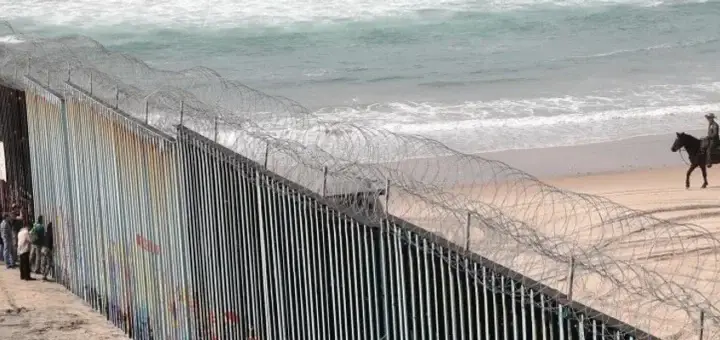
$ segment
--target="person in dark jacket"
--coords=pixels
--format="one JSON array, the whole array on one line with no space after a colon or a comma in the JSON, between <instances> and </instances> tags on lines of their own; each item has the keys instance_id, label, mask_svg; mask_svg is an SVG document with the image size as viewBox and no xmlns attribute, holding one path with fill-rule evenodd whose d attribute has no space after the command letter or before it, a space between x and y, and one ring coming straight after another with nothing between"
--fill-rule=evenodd
<instances>
[{"instance_id":1,"label":"person in dark jacket","mask_svg":"<svg viewBox=\"0 0 720 340\"><path fill-rule=\"evenodd\" d=\"M706 156L706 164L708 168L712 168L712 154L714 150L720 143L720 133L719 129L718 124L715 120L716 116L712 113L704 115L708 122L708 133L707 137L705 150Z\"/></svg>"},{"instance_id":2,"label":"person in dark jacket","mask_svg":"<svg viewBox=\"0 0 720 340\"><path fill-rule=\"evenodd\" d=\"M45 228L44 243L42 249L43 258L42 263L42 270L43 280L47 280L48 275L52 269L54 277L53 251L54 247L53 224L52 222L49 222Z\"/></svg>"}]
</instances>

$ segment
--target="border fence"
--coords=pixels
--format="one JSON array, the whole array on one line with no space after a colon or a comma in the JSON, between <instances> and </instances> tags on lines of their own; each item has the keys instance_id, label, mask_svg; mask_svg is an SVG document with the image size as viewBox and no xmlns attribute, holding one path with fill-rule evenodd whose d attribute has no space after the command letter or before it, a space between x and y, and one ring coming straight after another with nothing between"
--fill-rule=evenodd
<instances>
[{"instance_id":1,"label":"border fence","mask_svg":"<svg viewBox=\"0 0 720 340\"><path fill-rule=\"evenodd\" d=\"M181 124L171 137L69 82L60 94L27 76L25 88L35 211L50 216L56 231L56 275L59 281L135 339L563 339L657 339L649 334L571 300L567 295L515 272L439 236L389 214L380 219L372 218L383 202L363 202L362 209L348 206L348 198L319 194L268 170L265 166L228 149ZM372 198L389 195L381 190Z\"/></svg>"}]
</instances>

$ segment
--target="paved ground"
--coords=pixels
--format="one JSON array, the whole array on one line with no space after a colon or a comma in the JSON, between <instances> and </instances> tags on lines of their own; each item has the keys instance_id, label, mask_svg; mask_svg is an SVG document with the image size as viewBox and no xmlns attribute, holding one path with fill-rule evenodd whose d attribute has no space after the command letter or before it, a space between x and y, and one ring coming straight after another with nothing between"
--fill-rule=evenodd
<instances>
[{"instance_id":1,"label":"paved ground","mask_svg":"<svg viewBox=\"0 0 720 340\"><path fill-rule=\"evenodd\" d=\"M28 282L20 280L18 269L7 269L0 263L0 339L6 340L90 340L129 339L123 332L112 325L100 314L94 311L79 298L75 296L60 285L52 282L34 281Z\"/></svg>"}]
</instances>

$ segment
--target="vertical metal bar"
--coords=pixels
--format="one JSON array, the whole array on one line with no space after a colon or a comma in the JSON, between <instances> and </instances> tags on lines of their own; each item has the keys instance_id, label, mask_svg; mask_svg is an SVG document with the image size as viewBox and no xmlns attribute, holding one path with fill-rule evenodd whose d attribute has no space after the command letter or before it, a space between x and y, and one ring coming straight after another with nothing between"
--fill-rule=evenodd
<instances>
[{"instance_id":1,"label":"vertical metal bar","mask_svg":"<svg viewBox=\"0 0 720 340\"><path fill-rule=\"evenodd\" d=\"M548 340L548 333L547 331L549 326L551 326L546 320L546 314L547 314L545 298L545 294L541 293L540 294L541 313L542 331L542 339L544 340Z\"/></svg>"},{"instance_id":2,"label":"vertical metal bar","mask_svg":"<svg viewBox=\"0 0 720 340\"><path fill-rule=\"evenodd\" d=\"M494 328L494 336L495 340L500 340L500 335L498 311L497 290L498 292L497 285L497 276L493 271L491 278L490 288L492 286L492 307L493 311L492 312L494 325L493 330Z\"/></svg>"},{"instance_id":3,"label":"vertical metal bar","mask_svg":"<svg viewBox=\"0 0 720 340\"><path fill-rule=\"evenodd\" d=\"M483 264L482 269L482 278L483 294L485 322L485 339L491 339L490 334L490 323L491 315L489 311L489 306L490 302L488 298L488 292L491 288L491 283L488 282L487 275L487 269Z\"/></svg>"},{"instance_id":4,"label":"vertical metal bar","mask_svg":"<svg viewBox=\"0 0 720 340\"><path fill-rule=\"evenodd\" d=\"M469 253L470 241L470 230L471 224L472 212L468 210L466 218L465 235L465 251Z\"/></svg>"},{"instance_id":5,"label":"vertical metal bar","mask_svg":"<svg viewBox=\"0 0 720 340\"><path fill-rule=\"evenodd\" d=\"M502 304L501 302L502 310L502 315L503 323L502 321L503 329L503 339L508 340L509 333L507 329L507 325L513 321L509 320L508 321L507 302L506 304L507 299L506 282L505 283L506 278L503 274L500 278L501 285L500 290L501 288L501 294Z\"/></svg>"},{"instance_id":6,"label":"vertical metal bar","mask_svg":"<svg viewBox=\"0 0 720 340\"><path fill-rule=\"evenodd\" d=\"M572 301L573 297L573 293L575 269L575 258L573 255L570 260L569 270L568 277L568 301Z\"/></svg>"},{"instance_id":7,"label":"vertical metal bar","mask_svg":"<svg viewBox=\"0 0 720 340\"><path fill-rule=\"evenodd\" d=\"M422 295L416 293L416 270L420 260L418 255L419 253L419 246L414 240L417 236L412 234L408 231L403 231L407 233L408 243L408 268L409 274L408 276L410 292L408 297L410 300L410 324L408 338L413 340L418 339L418 329L419 327L416 316L418 313L416 303L417 299L418 304L422 304ZM415 247L415 252L411 251Z\"/></svg>"},{"instance_id":8,"label":"vertical metal bar","mask_svg":"<svg viewBox=\"0 0 720 340\"><path fill-rule=\"evenodd\" d=\"M372 229L365 225L363 229L364 237L364 246L366 257L366 264L371 265L367 268L370 270L370 279L367 283L369 293L371 297L370 301L371 305L370 306L371 310L369 326L370 339L380 339L382 335L379 325L381 321L380 313L382 308L379 299L380 294L378 291L378 286L383 284L382 283L377 276L377 268L381 268L377 263L377 258L376 253L378 246L374 233L380 235L381 224L379 229Z\"/></svg>"},{"instance_id":9,"label":"vertical metal bar","mask_svg":"<svg viewBox=\"0 0 720 340\"><path fill-rule=\"evenodd\" d=\"M257 176L256 182L258 193L258 205L259 227L260 246L261 266L262 270L263 304L265 323L265 338L270 339L275 339L276 337L271 323L272 319L270 312L270 309L272 305L271 298L269 294L269 283L268 260L266 238L268 223L265 213L267 210L267 198L262 189L265 187L267 179L263 173Z\"/></svg>"},{"instance_id":10,"label":"vertical metal bar","mask_svg":"<svg viewBox=\"0 0 720 340\"><path fill-rule=\"evenodd\" d=\"M452 334L451 327L450 318L449 303L448 299L452 301L452 297L448 298L449 295L447 285L448 281L449 283L453 279L446 274L447 269L447 265L445 261L440 265L441 288L442 300L443 310L442 308L443 321L444 335L444 339L450 339ZM445 257L447 250L441 247L440 251L441 253L441 257Z\"/></svg>"},{"instance_id":11,"label":"vertical metal bar","mask_svg":"<svg viewBox=\"0 0 720 340\"><path fill-rule=\"evenodd\" d=\"M385 240L385 235L387 232L387 227L385 223L381 223L380 238L379 245L380 249L381 285L380 298L383 303L383 308L384 316L385 334L380 334L381 338L391 338L391 332L390 315L389 315L391 306L389 302L390 298L388 295L388 287L390 287L390 283L388 282L387 269L388 258Z\"/></svg>"},{"instance_id":12,"label":"vertical metal bar","mask_svg":"<svg viewBox=\"0 0 720 340\"><path fill-rule=\"evenodd\" d=\"M389 214L389 206L390 188L390 180L388 179L386 180L385 191L385 213L386 215Z\"/></svg>"},{"instance_id":13,"label":"vertical metal bar","mask_svg":"<svg viewBox=\"0 0 720 340\"><path fill-rule=\"evenodd\" d=\"M432 313L434 308L436 312L437 298L434 271L434 262L429 248L427 239L423 239L423 249L425 264L425 275L426 299L427 303L426 308L427 324L428 330L427 334L429 339L437 339L439 334L436 334L437 330L435 326L437 318L437 313Z\"/></svg>"},{"instance_id":14,"label":"vertical metal bar","mask_svg":"<svg viewBox=\"0 0 720 340\"><path fill-rule=\"evenodd\" d=\"M479 301L481 296L479 288L479 277L480 277L477 263L473 261L471 274L472 280L472 284L474 295L474 304L475 306L473 322L475 323L475 335L471 332L469 338L472 339L478 338L482 338L483 334L480 320L480 316L483 315L483 319L487 319L488 315L487 314L481 314L480 305ZM468 261L468 271L470 271L470 266ZM470 291L469 287L467 291ZM473 328L472 325L469 327Z\"/></svg>"},{"instance_id":15,"label":"vertical metal bar","mask_svg":"<svg viewBox=\"0 0 720 340\"><path fill-rule=\"evenodd\" d=\"M270 146L269 142L267 143L266 143L263 166L266 170L267 169L269 153Z\"/></svg>"},{"instance_id":16,"label":"vertical metal bar","mask_svg":"<svg viewBox=\"0 0 720 340\"><path fill-rule=\"evenodd\" d=\"M318 307L317 300L314 295L311 287L315 286L314 264L312 252L315 250L312 246L312 237L308 237L306 230L311 230L318 227L312 223L312 219L307 218L311 215L311 208L308 202L308 198L304 195L297 193L300 202L299 206L302 211L302 218L300 226L299 233L303 251L303 259L305 290L305 297L308 302L308 308L309 320L306 334L312 339L318 339L317 330L318 324L316 311Z\"/></svg>"},{"instance_id":17,"label":"vertical metal bar","mask_svg":"<svg viewBox=\"0 0 720 340\"><path fill-rule=\"evenodd\" d=\"M228 196L226 191L229 186L227 182L226 165L224 161L225 156L220 152L217 145L212 145L212 150L214 155L215 189L214 198L215 206L213 207L216 218L217 227L215 231L217 239L219 261L215 262L218 276L218 286L216 308L216 330L215 334L220 339L229 338L233 337L227 331L227 320L226 315L230 308L229 305L230 299L234 294L229 291L226 280L230 274L227 246L227 242L229 230L229 222L226 217L228 213L227 204Z\"/></svg>"},{"instance_id":18,"label":"vertical metal bar","mask_svg":"<svg viewBox=\"0 0 720 340\"><path fill-rule=\"evenodd\" d=\"M700 313L699 332L699 340L703 340L704 333L705 319L705 314L704 310L701 310Z\"/></svg>"},{"instance_id":19,"label":"vertical metal bar","mask_svg":"<svg viewBox=\"0 0 720 340\"><path fill-rule=\"evenodd\" d=\"M336 220L327 206L323 205L323 209L326 224L330 229L328 230L330 242L328 244L330 249L329 260L330 261L329 276L332 304L333 334L344 334L342 328L342 317L339 308L340 304L343 303L342 299L338 290L340 283L338 279L338 274L340 270L338 262L339 245L337 241L338 227ZM323 191L323 196L325 196L325 188Z\"/></svg>"},{"instance_id":20,"label":"vertical metal bar","mask_svg":"<svg viewBox=\"0 0 720 340\"><path fill-rule=\"evenodd\" d=\"M536 310L535 301L535 296L536 292L532 289L529 290L530 293L529 300L530 315L532 327L531 330L532 340L538 340L537 333L537 320L535 310ZM542 326L544 330L544 323Z\"/></svg>"},{"instance_id":21,"label":"vertical metal bar","mask_svg":"<svg viewBox=\"0 0 720 340\"><path fill-rule=\"evenodd\" d=\"M398 295L399 313L400 339L408 339L407 314L408 307L407 304L407 300L405 292L406 287L405 276L405 267L403 255L403 248L401 242L401 230L395 225L387 221L390 227L394 230L395 252L397 280L399 281L396 287L397 297Z\"/></svg>"},{"instance_id":22,"label":"vertical metal bar","mask_svg":"<svg viewBox=\"0 0 720 340\"><path fill-rule=\"evenodd\" d=\"M293 209L295 205L290 202L290 195L287 187L283 184L277 183L280 200L280 210L284 225L279 228L278 233L279 240L283 247L281 255L280 253L281 262L285 262L282 273L284 280L279 280L283 286L282 291L285 311L282 316L286 330L284 330L286 338L298 338L300 323L295 318L294 312L302 299L302 297L298 289L300 283L295 281L296 278L292 271L300 270L298 263L296 260L299 256L294 252L298 247L294 244L297 239L294 234L294 228L297 224L298 213ZM303 316L302 320L304 324L306 320Z\"/></svg>"},{"instance_id":23,"label":"vertical metal bar","mask_svg":"<svg viewBox=\"0 0 720 340\"><path fill-rule=\"evenodd\" d=\"M253 333L259 324L259 319L256 307L258 303L255 275L255 270L257 261L254 250L254 243L252 223L251 216L256 216L256 212L252 211L251 204L257 200L252 200L252 184L253 174L244 162L238 165L240 172L240 189L242 193L242 224L241 231L243 261L243 271L245 274L245 293L248 300L244 305L248 321L248 333ZM250 337L256 334L249 334Z\"/></svg>"},{"instance_id":24,"label":"vertical metal bar","mask_svg":"<svg viewBox=\"0 0 720 340\"><path fill-rule=\"evenodd\" d=\"M461 278L463 274L462 265L464 256L458 253L455 254L456 260L456 276L459 280L456 280L457 288L457 293L459 305L457 312L457 316L459 320L460 335L460 339L466 340L466 328L465 323L466 317L470 312L465 305L464 301L469 301L469 290L462 286L460 278ZM467 284L467 275L464 280Z\"/></svg>"},{"instance_id":25,"label":"vertical metal bar","mask_svg":"<svg viewBox=\"0 0 720 340\"><path fill-rule=\"evenodd\" d=\"M321 293L316 295L319 299L319 317L318 332L321 339L327 340L329 336L329 332L328 309L330 297L327 296L326 279L328 257L327 254L327 235L329 232L329 227L322 218L321 205L316 200L312 199L310 208L312 212L313 225L317 226L316 231L313 236L313 249L317 250L313 253L313 264L315 276Z\"/></svg>"},{"instance_id":26,"label":"vertical metal bar","mask_svg":"<svg viewBox=\"0 0 720 340\"><path fill-rule=\"evenodd\" d=\"M516 287L516 282L512 279L510 279L511 289L511 298L512 296L511 305L511 309L512 315L511 324L513 336L513 340L518 340L519 335L517 330L519 321L517 315L516 300L517 296Z\"/></svg>"},{"instance_id":27,"label":"vertical metal bar","mask_svg":"<svg viewBox=\"0 0 720 340\"><path fill-rule=\"evenodd\" d=\"M218 141L218 136L219 132L218 123L219 115L215 115L214 122L214 142L217 143Z\"/></svg>"}]
</instances>

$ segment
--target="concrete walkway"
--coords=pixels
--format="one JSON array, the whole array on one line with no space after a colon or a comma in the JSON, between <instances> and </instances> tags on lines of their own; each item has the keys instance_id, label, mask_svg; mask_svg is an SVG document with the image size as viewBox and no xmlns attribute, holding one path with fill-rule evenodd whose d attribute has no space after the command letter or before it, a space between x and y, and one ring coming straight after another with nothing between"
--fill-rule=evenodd
<instances>
[{"instance_id":1,"label":"concrete walkway","mask_svg":"<svg viewBox=\"0 0 720 340\"><path fill-rule=\"evenodd\" d=\"M122 331L112 325L100 314L93 310L80 299L58 284L40 280L27 282L20 280L18 269L5 269L4 264L0 264L0 339L6 340L86 340L129 339Z\"/></svg>"}]
</instances>

